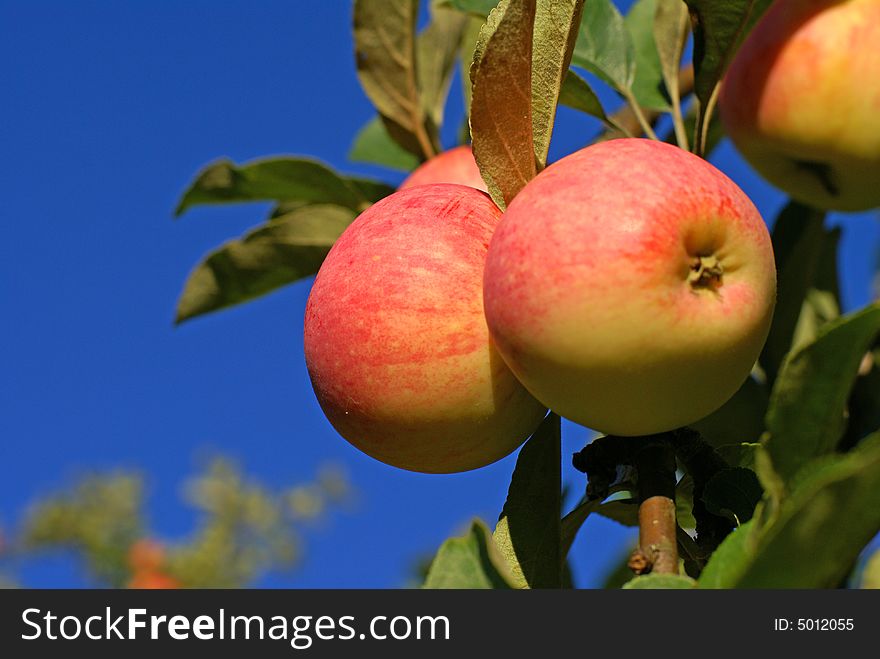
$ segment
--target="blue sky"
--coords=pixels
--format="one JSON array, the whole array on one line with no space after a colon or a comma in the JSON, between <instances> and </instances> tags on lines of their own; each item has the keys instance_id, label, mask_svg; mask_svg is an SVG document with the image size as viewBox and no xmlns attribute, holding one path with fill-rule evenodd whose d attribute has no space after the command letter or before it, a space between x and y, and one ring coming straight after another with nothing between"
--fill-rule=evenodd
<instances>
[{"instance_id":1,"label":"blue sky","mask_svg":"<svg viewBox=\"0 0 880 659\"><path fill-rule=\"evenodd\" d=\"M302 318L310 281L301 282L258 301L173 328L174 304L188 272L209 249L263 221L265 206L195 209L176 222L170 218L177 198L198 168L221 155L240 161L271 154L311 154L346 172L374 175L396 184L403 174L346 162L351 137L374 114L356 79L352 53L349 2L225 1L0 0L0 169L3 239L0 245L0 525L13 525L34 496L63 485L85 470L124 467L143 469L150 485L149 512L159 533L172 539L190 529L193 517L180 501L180 483L196 468L198 457L214 450L237 458L247 472L276 487L311 478L325 461L343 465L361 494L357 508L309 534L306 561L294 576L271 575L259 584L304 587L392 587L404 582L411 564L476 515L493 520L504 500L515 457L475 472L452 476L424 476L396 470L365 457L337 436L322 415L309 386L302 353ZM880 222L872 215L834 216L845 227L842 266L845 306L852 308L867 302L880 240ZM589 520L572 552L577 583L595 586L631 540L632 533L607 520ZM760 180L725 143L712 160L744 188L769 220L785 198ZM68 586L83 583L74 563L53 558L24 565L23 581L31 586ZM558 157L588 143L597 128L591 120L562 109L551 157ZM583 428L566 426L564 455L580 449L588 436ZM460 117L460 93L454 85L451 115ZM566 474L576 489L584 484L566 463Z\"/></svg>"}]
</instances>

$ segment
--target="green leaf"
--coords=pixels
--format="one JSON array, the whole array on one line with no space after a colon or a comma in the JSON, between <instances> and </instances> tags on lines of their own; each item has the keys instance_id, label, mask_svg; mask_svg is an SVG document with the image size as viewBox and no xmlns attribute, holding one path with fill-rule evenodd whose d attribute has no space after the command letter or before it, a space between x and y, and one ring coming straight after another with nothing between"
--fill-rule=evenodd
<instances>
[{"instance_id":1,"label":"green leaf","mask_svg":"<svg viewBox=\"0 0 880 659\"><path fill-rule=\"evenodd\" d=\"M659 111L668 111L670 107L670 100L664 84L663 70L659 50L660 43L655 39L654 20L658 5L658 0L637 0L624 18L624 22L631 36L634 49L635 65L635 74L632 86L633 95L641 106ZM676 84L678 73L676 62L674 74Z\"/></svg>"},{"instance_id":2,"label":"green leaf","mask_svg":"<svg viewBox=\"0 0 880 659\"><path fill-rule=\"evenodd\" d=\"M416 23L419 6L418 0L354 0L354 38L358 77L365 92L381 115L390 135L406 150L421 158L428 158L440 149L435 126L428 121L419 93L416 64Z\"/></svg>"},{"instance_id":3,"label":"green leaf","mask_svg":"<svg viewBox=\"0 0 880 659\"><path fill-rule=\"evenodd\" d=\"M289 212L252 231L241 239L228 242L205 258L190 275L178 302L176 322L180 323L196 316L254 299L284 285L315 273L334 242L355 217L355 213L347 208L331 205L310 205Z\"/></svg>"},{"instance_id":4,"label":"green leaf","mask_svg":"<svg viewBox=\"0 0 880 659\"><path fill-rule=\"evenodd\" d=\"M824 326L815 341L790 354L783 365L772 392L767 418L768 436L765 441L766 451L774 469L783 481L789 481L800 468L813 459L833 451L841 437L845 426L845 406L857 375L860 363L880 331L880 302Z\"/></svg>"},{"instance_id":5,"label":"green leaf","mask_svg":"<svg viewBox=\"0 0 880 659\"><path fill-rule=\"evenodd\" d=\"M690 10L694 33L695 92L704 108L710 105L719 84L736 51L755 23L769 6L773 0L685 0Z\"/></svg>"},{"instance_id":6,"label":"green leaf","mask_svg":"<svg viewBox=\"0 0 880 659\"><path fill-rule=\"evenodd\" d=\"M773 382L785 356L791 348L795 331L807 293L813 287L824 242L827 235L823 228L824 212L791 201L779 215L773 228L773 243L777 274L777 302L771 329L760 359L761 365L769 381Z\"/></svg>"},{"instance_id":7,"label":"green leaf","mask_svg":"<svg viewBox=\"0 0 880 659\"><path fill-rule=\"evenodd\" d=\"M690 474L685 474L679 481L676 486L675 494L676 512L676 519L679 526L684 529L695 529L697 524L693 514L693 506L694 490L695 484Z\"/></svg>"},{"instance_id":8,"label":"green leaf","mask_svg":"<svg viewBox=\"0 0 880 659\"><path fill-rule=\"evenodd\" d=\"M585 113L600 120L612 129L622 130L605 112L598 97L586 81L573 70L569 70L563 82L559 98L559 103Z\"/></svg>"},{"instance_id":9,"label":"green leaf","mask_svg":"<svg viewBox=\"0 0 880 659\"><path fill-rule=\"evenodd\" d=\"M179 216L192 207L199 205L274 200L279 201L292 201L316 204L336 204L359 212L369 205L358 189L322 163L308 159L277 157L252 161L239 166L225 159L212 163L199 172L194 181L184 193L174 213Z\"/></svg>"},{"instance_id":10,"label":"green leaf","mask_svg":"<svg viewBox=\"0 0 880 659\"><path fill-rule=\"evenodd\" d=\"M349 152L348 157L351 161L376 164L393 169L409 171L415 168L419 163L419 159L404 149L392 139L380 117L373 117L357 134Z\"/></svg>"},{"instance_id":11,"label":"green leaf","mask_svg":"<svg viewBox=\"0 0 880 659\"><path fill-rule=\"evenodd\" d=\"M468 533L462 537L448 539L441 546L430 567L423 587L427 589L512 589L512 577L503 557L498 550L490 532L483 522L474 520Z\"/></svg>"},{"instance_id":12,"label":"green leaf","mask_svg":"<svg viewBox=\"0 0 880 659\"><path fill-rule=\"evenodd\" d=\"M514 197L537 173L532 137L531 86L532 38L536 7L534 0L502 0L490 15L480 34L475 51L471 74L473 84L470 122L474 155L493 200L503 209Z\"/></svg>"},{"instance_id":13,"label":"green leaf","mask_svg":"<svg viewBox=\"0 0 880 659\"><path fill-rule=\"evenodd\" d=\"M395 188L381 182L370 179L365 179L357 177L347 177L346 180L349 185L358 191L359 194L370 204L374 203L386 197L395 192Z\"/></svg>"},{"instance_id":14,"label":"green leaf","mask_svg":"<svg viewBox=\"0 0 880 659\"><path fill-rule=\"evenodd\" d=\"M636 63L634 47L628 30L620 13L610 0L589 0L584 7L579 36L573 54L573 63L597 75L623 94L629 94L635 78Z\"/></svg>"},{"instance_id":15,"label":"green leaf","mask_svg":"<svg viewBox=\"0 0 880 659\"><path fill-rule=\"evenodd\" d=\"M718 589L733 588L747 567L754 554L754 521L749 521L736 529L719 545L700 574L697 585L700 589Z\"/></svg>"},{"instance_id":16,"label":"green leaf","mask_svg":"<svg viewBox=\"0 0 880 659\"><path fill-rule=\"evenodd\" d=\"M702 498L709 512L721 516L727 517L739 526L751 519L758 504L761 500L763 495L763 489L754 471L741 467L733 467L719 472L709 479L704 488Z\"/></svg>"},{"instance_id":17,"label":"green leaf","mask_svg":"<svg viewBox=\"0 0 880 659\"><path fill-rule=\"evenodd\" d=\"M559 96L570 65L584 6L584 0L538 0L534 19L533 42L533 55L531 79L531 100L534 150L539 170L543 169L546 164Z\"/></svg>"},{"instance_id":18,"label":"green leaf","mask_svg":"<svg viewBox=\"0 0 880 659\"><path fill-rule=\"evenodd\" d=\"M880 589L880 550L876 550L866 563L862 573L860 588L865 589Z\"/></svg>"},{"instance_id":19,"label":"green leaf","mask_svg":"<svg viewBox=\"0 0 880 659\"><path fill-rule=\"evenodd\" d=\"M689 27L689 19L687 7L681 0L656 0L656 4L652 28L658 56L661 77L669 96L674 104L680 103L679 74L683 52L687 39Z\"/></svg>"},{"instance_id":20,"label":"green leaf","mask_svg":"<svg viewBox=\"0 0 880 659\"><path fill-rule=\"evenodd\" d=\"M880 434L874 434L848 454L826 457L800 475L793 487L792 495L784 502L774 523L764 530L747 565L736 580L736 587L745 588L828 588L837 586L848 574L860 553L880 528Z\"/></svg>"},{"instance_id":21,"label":"green leaf","mask_svg":"<svg viewBox=\"0 0 880 659\"><path fill-rule=\"evenodd\" d=\"M714 448L718 453L728 464L753 470L754 472L755 464L755 454L760 444L756 443L739 443L718 446Z\"/></svg>"},{"instance_id":22,"label":"green leaf","mask_svg":"<svg viewBox=\"0 0 880 659\"><path fill-rule=\"evenodd\" d=\"M849 418L844 443L848 446L853 446L867 435L880 430L880 349L874 349L864 360L860 367L860 375L856 381L848 403Z\"/></svg>"},{"instance_id":23,"label":"green leaf","mask_svg":"<svg viewBox=\"0 0 880 659\"><path fill-rule=\"evenodd\" d=\"M498 3L498 0L443 0L440 5L450 7L462 12L485 18Z\"/></svg>"},{"instance_id":24,"label":"green leaf","mask_svg":"<svg viewBox=\"0 0 880 659\"><path fill-rule=\"evenodd\" d=\"M461 77L464 103L465 107L465 119L463 132L467 133L461 141L465 143L470 142L469 115L472 98L471 66L474 60L475 51L484 20L471 16L465 26L460 45Z\"/></svg>"},{"instance_id":25,"label":"green leaf","mask_svg":"<svg viewBox=\"0 0 880 659\"><path fill-rule=\"evenodd\" d=\"M696 581L689 577L677 575L663 574L646 574L648 575L638 576L623 585L622 589L693 589L696 585Z\"/></svg>"},{"instance_id":26,"label":"green leaf","mask_svg":"<svg viewBox=\"0 0 880 659\"><path fill-rule=\"evenodd\" d=\"M769 401L769 392L767 387L750 376L735 394L722 407L703 419L690 425L694 430L698 431L703 439L713 447L759 441L765 429L764 421Z\"/></svg>"},{"instance_id":27,"label":"green leaf","mask_svg":"<svg viewBox=\"0 0 880 659\"><path fill-rule=\"evenodd\" d=\"M511 569L516 587L529 588L561 588L563 559L560 546L561 526L559 515L561 507L561 439L560 418L551 412L520 451L510 485L507 498L494 533L495 542Z\"/></svg>"},{"instance_id":28,"label":"green leaf","mask_svg":"<svg viewBox=\"0 0 880 659\"><path fill-rule=\"evenodd\" d=\"M566 558L573 544L578 532L590 514L596 511L603 502L598 499L594 500L583 500L570 512L561 519L561 555Z\"/></svg>"},{"instance_id":29,"label":"green leaf","mask_svg":"<svg viewBox=\"0 0 880 659\"><path fill-rule=\"evenodd\" d=\"M435 1L432 7L431 23L417 36L416 47L417 77L422 105L431 123L439 128L442 124L445 105L463 31L468 19L459 12L438 6Z\"/></svg>"}]
</instances>

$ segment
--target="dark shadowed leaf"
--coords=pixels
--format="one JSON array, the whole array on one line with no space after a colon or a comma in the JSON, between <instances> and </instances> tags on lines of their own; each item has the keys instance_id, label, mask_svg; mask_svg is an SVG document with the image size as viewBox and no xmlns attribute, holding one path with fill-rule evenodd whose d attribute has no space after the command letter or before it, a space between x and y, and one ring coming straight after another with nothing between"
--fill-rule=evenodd
<instances>
[{"instance_id":1,"label":"dark shadowed leaf","mask_svg":"<svg viewBox=\"0 0 880 659\"><path fill-rule=\"evenodd\" d=\"M545 588L560 588L561 584L563 559L560 547L561 526L559 516L561 505L561 450L560 417L550 413L520 451L502 512L494 534L497 546L506 559L518 587Z\"/></svg>"},{"instance_id":2,"label":"dark shadowed leaf","mask_svg":"<svg viewBox=\"0 0 880 659\"><path fill-rule=\"evenodd\" d=\"M370 204L374 203L386 197L394 192L396 189L384 183L370 179L365 179L357 177L347 177L346 180L349 185L358 191L361 196Z\"/></svg>"},{"instance_id":3,"label":"dark shadowed leaf","mask_svg":"<svg viewBox=\"0 0 880 659\"><path fill-rule=\"evenodd\" d=\"M853 446L867 435L880 430L880 347L867 355L860 366L860 373L848 402L849 418L844 443L848 446Z\"/></svg>"},{"instance_id":4,"label":"dark shadowed leaf","mask_svg":"<svg viewBox=\"0 0 880 659\"><path fill-rule=\"evenodd\" d=\"M734 467L718 472L706 483L702 498L710 513L730 518L735 524L740 525L750 520L754 514L755 508L763 496L763 490L754 471L741 467Z\"/></svg>"},{"instance_id":5,"label":"dark shadowed leaf","mask_svg":"<svg viewBox=\"0 0 880 659\"><path fill-rule=\"evenodd\" d=\"M730 444L714 447L718 453L726 462L732 466L743 467L754 471L755 463L755 452L760 445L757 443L740 443L736 444Z\"/></svg>"},{"instance_id":6,"label":"dark shadowed leaf","mask_svg":"<svg viewBox=\"0 0 880 659\"><path fill-rule=\"evenodd\" d=\"M468 17L454 10L437 6L435 1L432 7L431 23L417 37L416 48L417 76L421 101L425 111L432 124L438 127L442 125L445 104L462 36Z\"/></svg>"},{"instance_id":7,"label":"dark shadowed leaf","mask_svg":"<svg viewBox=\"0 0 880 659\"><path fill-rule=\"evenodd\" d=\"M531 81L532 87L532 117L535 154L539 170L543 168L546 164L559 96L571 59L580 26L584 0L537 0L534 24L534 42Z\"/></svg>"},{"instance_id":8,"label":"dark shadowed leaf","mask_svg":"<svg viewBox=\"0 0 880 659\"><path fill-rule=\"evenodd\" d=\"M559 99L559 103L590 115L600 120L612 129L622 130L605 112L598 97L586 81L573 70L569 70L564 80Z\"/></svg>"},{"instance_id":9,"label":"dark shadowed leaf","mask_svg":"<svg viewBox=\"0 0 880 659\"><path fill-rule=\"evenodd\" d=\"M178 217L191 207L199 205L273 200L321 204L334 204L358 211L364 210L369 203L354 186L322 163L307 159L279 157L257 160L238 166L228 160L220 160L207 166L198 173L194 181L184 193L175 212Z\"/></svg>"},{"instance_id":10,"label":"dark shadowed leaf","mask_svg":"<svg viewBox=\"0 0 880 659\"><path fill-rule=\"evenodd\" d=\"M430 157L439 150L436 129L427 119L419 93L416 65L416 23L419 6L418 0L354 0L354 38L358 76L364 90L382 117L391 136L406 150L422 158Z\"/></svg>"},{"instance_id":11,"label":"dark shadowed leaf","mask_svg":"<svg viewBox=\"0 0 880 659\"><path fill-rule=\"evenodd\" d=\"M532 37L535 13L535 0L502 0L490 15L480 34L475 52L471 73L473 84L470 123L474 155L493 199L503 210L513 198L537 173L532 137L531 87Z\"/></svg>"},{"instance_id":12,"label":"dark shadowed leaf","mask_svg":"<svg viewBox=\"0 0 880 659\"><path fill-rule=\"evenodd\" d=\"M635 64L635 74L632 86L633 95L642 107L665 112L670 106L669 98L664 85L663 72L658 45L654 33L654 19L658 0L637 0L624 18L625 24L630 33L634 49ZM677 83L677 67L674 75Z\"/></svg>"},{"instance_id":13,"label":"dark shadowed leaf","mask_svg":"<svg viewBox=\"0 0 880 659\"><path fill-rule=\"evenodd\" d=\"M880 435L873 435L848 454L828 456L807 467L794 482L791 496L785 501L773 522L759 533L752 532L742 536L755 522L746 525L730 536L711 559L700 579L700 587L779 588L828 588L837 586L850 571L859 554L880 528Z\"/></svg>"},{"instance_id":14,"label":"dark shadowed leaf","mask_svg":"<svg viewBox=\"0 0 880 659\"><path fill-rule=\"evenodd\" d=\"M432 563L423 587L429 589L507 589L513 587L509 570L488 529L482 521L474 520L468 533L463 536L446 540L440 548Z\"/></svg>"},{"instance_id":15,"label":"dark shadowed leaf","mask_svg":"<svg viewBox=\"0 0 880 659\"><path fill-rule=\"evenodd\" d=\"M212 253L190 274L178 303L176 322L181 322L206 313L251 300L284 285L315 273L332 245L354 218L356 213L347 208L330 205L310 205L291 211L254 230L241 239L230 241Z\"/></svg>"},{"instance_id":16,"label":"dark shadowed leaf","mask_svg":"<svg viewBox=\"0 0 880 659\"><path fill-rule=\"evenodd\" d=\"M880 331L880 302L824 326L815 341L790 354L784 363L774 386L767 417L768 437L765 441L766 450L774 469L783 481L789 481L807 462L834 450L843 433L845 418L845 406L863 358Z\"/></svg>"},{"instance_id":17,"label":"dark shadowed leaf","mask_svg":"<svg viewBox=\"0 0 880 659\"><path fill-rule=\"evenodd\" d=\"M561 552L563 557L567 556L580 528L589 516L598 509L601 504L601 500L596 499L591 501L583 500L570 512L564 516L561 522Z\"/></svg>"},{"instance_id":18,"label":"dark shadowed leaf","mask_svg":"<svg viewBox=\"0 0 880 659\"><path fill-rule=\"evenodd\" d=\"M807 293L813 287L826 233L823 227L824 213L792 201L782 211L777 218L773 231L773 243L777 273L777 303L769 336L763 350L760 361L769 381L773 382L785 356L790 350L795 331Z\"/></svg>"},{"instance_id":19,"label":"dark shadowed leaf","mask_svg":"<svg viewBox=\"0 0 880 659\"><path fill-rule=\"evenodd\" d=\"M610 0L590 0L585 4L578 38L573 55L573 63L590 71L606 81L621 93L629 93L635 77L635 52L629 32L620 13Z\"/></svg>"},{"instance_id":20,"label":"dark shadowed leaf","mask_svg":"<svg viewBox=\"0 0 880 659\"><path fill-rule=\"evenodd\" d=\"M409 171L415 168L419 163L419 158L404 149L390 137L380 117L374 117L357 134L348 154L348 158L355 162L378 164L393 169Z\"/></svg>"},{"instance_id":21,"label":"dark shadowed leaf","mask_svg":"<svg viewBox=\"0 0 880 659\"><path fill-rule=\"evenodd\" d=\"M621 588L626 589L692 589L696 587L696 581L691 578L686 576L663 574L646 574L648 575L638 576L624 584Z\"/></svg>"}]
</instances>

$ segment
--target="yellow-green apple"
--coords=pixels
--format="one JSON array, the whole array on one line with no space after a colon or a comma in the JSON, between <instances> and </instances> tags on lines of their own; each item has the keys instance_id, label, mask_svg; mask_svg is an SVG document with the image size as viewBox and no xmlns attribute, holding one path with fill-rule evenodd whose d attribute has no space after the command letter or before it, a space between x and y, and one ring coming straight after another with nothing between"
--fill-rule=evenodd
<instances>
[{"instance_id":1,"label":"yellow-green apple","mask_svg":"<svg viewBox=\"0 0 880 659\"><path fill-rule=\"evenodd\" d=\"M707 162L674 146L647 140L622 138L587 147L554 163L527 184L513 200L492 239L485 268L484 301L489 330L506 362L533 395L560 415L608 434L641 435L667 431L703 418L726 402L747 378L767 337L775 301L775 264L770 239L763 220L750 200L729 178Z\"/></svg>"},{"instance_id":2,"label":"yellow-green apple","mask_svg":"<svg viewBox=\"0 0 880 659\"><path fill-rule=\"evenodd\" d=\"M346 229L328 254L317 275L306 308L304 334L305 358L316 395L329 421L344 438L369 455L387 464L414 471L434 473L458 472L482 467L509 454L533 432L547 412L519 383L494 349L483 314L482 275L488 245L501 214L487 194L467 186L436 183L399 191L371 206Z\"/></svg>"},{"instance_id":3,"label":"yellow-green apple","mask_svg":"<svg viewBox=\"0 0 880 659\"><path fill-rule=\"evenodd\" d=\"M438 183L453 183L473 187L483 191L489 191L481 176L470 146L459 146L446 151L428 160L413 171L400 186L401 190L419 185Z\"/></svg>"},{"instance_id":4,"label":"yellow-green apple","mask_svg":"<svg viewBox=\"0 0 880 659\"><path fill-rule=\"evenodd\" d=\"M794 198L819 208L854 211L880 206L880 0L776 0L740 48L723 83L720 100L721 116L727 131L742 154L760 174Z\"/></svg>"}]
</instances>

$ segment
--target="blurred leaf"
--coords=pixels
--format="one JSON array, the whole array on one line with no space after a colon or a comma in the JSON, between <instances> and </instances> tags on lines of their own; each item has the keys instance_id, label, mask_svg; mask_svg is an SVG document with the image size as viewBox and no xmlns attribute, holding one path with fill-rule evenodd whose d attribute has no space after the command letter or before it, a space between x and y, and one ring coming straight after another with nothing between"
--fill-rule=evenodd
<instances>
[{"instance_id":1,"label":"blurred leaf","mask_svg":"<svg viewBox=\"0 0 880 659\"><path fill-rule=\"evenodd\" d=\"M502 0L490 15L480 34L471 71L473 90L470 119L474 155L493 199L503 210L513 198L536 174L537 170L532 139L531 86L532 37L535 15L535 0Z\"/></svg>"},{"instance_id":2,"label":"blurred leaf","mask_svg":"<svg viewBox=\"0 0 880 659\"><path fill-rule=\"evenodd\" d=\"M559 515L562 503L561 494L561 433L559 416L550 413L520 451L502 512L494 533L495 542L510 567L516 587L545 588L560 588L561 584L563 559L560 546L561 526Z\"/></svg>"},{"instance_id":3,"label":"blurred leaf","mask_svg":"<svg viewBox=\"0 0 880 659\"><path fill-rule=\"evenodd\" d=\"M773 0L685 0L690 11L694 34L695 92L703 107L708 106L717 89L719 83L739 46L759 18L770 5Z\"/></svg>"},{"instance_id":4,"label":"blurred leaf","mask_svg":"<svg viewBox=\"0 0 880 659\"><path fill-rule=\"evenodd\" d=\"M181 322L202 314L251 300L286 284L316 273L328 251L342 232L354 219L355 213L349 209L338 206L319 204L296 209L252 231L241 239L230 241L209 255L190 275L178 302L176 322Z\"/></svg>"},{"instance_id":5,"label":"blurred leaf","mask_svg":"<svg viewBox=\"0 0 880 659\"><path fill-rule=\"evenodd\" d=\"M792 494L783 504L775 521L761 532L753 545L749 543L736 555L727 557L723 577L714 578L715 587L766 588L834 588L848 573L860 553L880 528L880 434L874 434L850 453L825 457L803 471L793 485Z\"/></svg>"},{"instance_id":6,"label":"blurred leaf","mask_svg":"<svg viewBox=\"0 0 880 659\"><path fill-rule=\"evenodd\" d=\"M821 328L828 323L839 318L841 313L839 284L837 275L838 249L842 230L838 227L827 232L823 242L812 286L807 293L793 336L791 351L795 350L815 340Z\"/></svg>"},{"instance_id":7,"label":"blurred leaf","mask_svg":"<svg viewBox=\"0 0 880 659\"><path fill-rule=\"evenodd\" d=\"M729 518L738 526L750 520L754 514L755 508L761 500L763 495L763 490L754 471L741 467L734 467L720 471L706 482L702 497L710 513Z\"/></svg>"},{"instance_id":8,"label":"blurred leaf","mask_svg":"<svg viewBox=\"0 0 880 659\"><path fill-rule=\"evenodd\" d=\"M857 374L860 363L880 331L880 302L824 326L815 341L790 354L783 365L772 392L767 418L768 435L765 446L774 469L784 481L788 481L809 461L834 450L843 433L845 406Z\"/></svg>"},{"instance_id":9,"label":"blurred leaf","mask_svg":"<svg viewBox=\"0 0 880 659\"><path fill-rule=\"evenodd\" d=\"M506 589L515 587L513 578L487 527L480 520L474 520L468 533L462 537L448 539L443 543L432 563L423 587L429 589Z\"/></svg>"},{"instance_id":10,"label":"blurred leaf","mask_svg":"<svg viewBox=\"0 0 880 659\"><path fill-rule=\"evenodd\" d=\"M471 16L465 26L460 45L461 77L465 112L464 131L468 134L461 140L463 144L470 142L469 115L472 97L472 89L471 68L474 58L475 50L484 19Z\"/></svg>"},{"instance_id":11,"label":"blurred leaf","mask_svg":"<svg viewBox=\"0 0 880 659\"><path fill-rule=\"evenodd\" d=\"M659 42L655 39L654 24L655 14L659 0L637 0L624 18L624 22L631 36L634 50L635 63L635 74L632 86L633 95L641 106L658 111L668 111L670 107L670 100L664 84L663 70L659 52ZM677 84L678 71L676 62L674 76Z\"/></svg>"},{"instance_id":12,"label":"blurred leaf","mask_svg":"<svg viewBox=\"0 0 880 659\"><path fill-rule=\"evenodd\" d=\"M598 97L586 81L573 70L569 70L563 82L558 103L583 112L600 120L612 129L623 130L605 112Z\"/></svg>"},{"instance_id":13,"label":"blurred leaf","mask_svg":"<svg viewBox=\"0 0 880 659\"><path fill-rule=\"evenodd\" d=\"M633 573L629 565L630 558L634 549L634 547L627 550L618 560L613 569L606 574L601 587L603 589L617 589L621 588L627 583L633 579Z\"/></svg>"},{"instance_id":14,"label":"blurred leaf","mask_svg":"<svg viewBox=\"0 0 880 659\"><path fill-rule=\"evenodd\" d=\"M582 18L579 35L573 54L573 63L597 75L623 94L630 92L634 81L636 64L634 47L629 32L619 11L610 0L589 0L585 5Z\"/></svg>"},{"instance_id":15,"label":"blurred leaf","mask_svg":"<svg viewBox=\"0 0 880 659\"><path fill-rule=\"evenodd\" d=\"M648 575L638 576L623 585L622 589L693 589L696 585L696 581L689 577L677 575L663 574L646 574Z\"/></svg>"},{"instance_id":16,"label":"blurred leaf","mask_svg":"<svg viewBox=\"0 0 880 659\"><path fill-rule=\"evenodd\" d=\"M361 196L369 203L364 206L377 202L395 192L395 188L379 181L349 176L346 180L349 185L358 191Z\"/></svg>"},{"instance_id":17,"label":"blurred leaf","mask_svg":"<svg viewBox=\"0 0 880 659\"><path fill-rule=\"evenodd\" d=\"M880 550L875 550L868 560L862 573L860 588L865 589L880 589Z\"/></svg>"},{"instance_id":18,"label":"blurred leaf","mask_svg":"<svg viewBox=\"0 0 880 659\"><path fill-rule=\"evenodd\" d=\"M689 26L689 19L687 7L682 0L656 0L656 4L652 22L652 30L657 50L661 78L671 98L679 97L679 71L688 34Z\"/></svg>"},{"instance_id":19,"label":"blurred leaf","mask_svg":"<svg viewBox=\"0 0 880 659\"><path fill-rule=\"evenodd\" d=\"M275 200L280 201L291 201L317 204L321 203L336 204L359 212L369 204L357 188L323 164L312 160L295 158L280 157L257 160L238 166L228 160L223 159L209 165L198 173L195 180L184 193L175 212L177 217L195 205Z\"/></svg>"},{"instance_id":20,"label":"blurred leaf","mask_svg":"<svg viewBox=\"0 0 880 659\"><path fill-rule=\"evenodd\" d=\"M627 497L607 500L596 510L597 513L624 526L633 527L638 526L638 512L639 506L637 500Z\"/></svg>"},{"instance_id":21,"label":"blurred leaf","mask_svg":"<svg viewBox=\"0 0 880 659\"><path fill-rule=\"evenodd\" d=\"M534 19L532 72L531 77L531 101L534 149L539 170L545 168L546 164L560 92L570 65L584 5L584 0L538 0Z\"/></svg>"},{"instance_id":22,"label":"blurred leaf","mask_svg":"<svg viewBox=\"0 0 880 659\"><path fill-rule=\"evenodd\" d=\"M431 23L416 37L416 48L417 76L422 105L432 124L438 128L442 125L445 105L453 71L467 17L456 11L438 6L435 0L431 8Z\"/></svg>"},{"instance_id":23,"label":"blurred leaf","mask_svg":"<svg viewBox=\"0 0 880 659\"><path fill-rule=\"evenodd\" d=\"M756 381L753 377L749 377L731 399L713 413L690 426L699 432L703 439L713 447L759 441L765 428L764 421L769 401L769 393L765 385Z\"/></svg>"},{"instance_id":24,"label":"blurred leaf","mask_svg":"<svg viewBox=\"0 0 880 659\"><path fill-rule=\"evenodd\" d=\"M754 552L753 521L749 521L736 529L728 535L715 551L702 571L698 580L698 587L704 589L721 589L734 587Z\"/></svg>"},{"instance_id":25,"label":"blurred leaf","mask_svg":"<svg viewBox=\"0 0 880 659\"><path fill-rule=\"evenodd\" d=\"M773 382L785 356L791 348L795 330L808 291L813 287L826 233L823 228L824 212L791 201L779 215L773 228L773 243L777 273L777 302L771 329L760 359L760 363L769 381Z\"/></svg>"},{"instance_id":26,"label":"blurred leaf","mask_svg":"<svg viewBox=\"0 0 880 659\"><path fill-rule=\"evenodd\" d=\"M354 162L371 163L399 170L409 171L415 168L419 163L419 159L398 145L389 135L380 117L373 117L357 134L348 154L348 159Z\"/></svg>"},{"instance_id":27,"label":"blurred leaf","mask_svg":"<svg viewBox=\"0 0 880 659\"><path fill-rule=\"evenodd\" d=\"M755 463L755 453L760 444L756 443L740 443L736 444L728 444L715 447L716 451L730 466L743 467L754 471Z\"/></svg>"},{"instance_id":28,"label":"blurred leaf","mask_svg":"<svg viewBox=\"0 0 880 659\"><path fill-rule=\"evenodd\" d=\"M364 90L382 117L390 136L406 150L421 158L428 158L439 150L436 127L428 121L419 92L416 65L416 23L419 7L419 0L354 0L354 37L358 76Z\"/></svg>"},{"instance_id":29,"label":"blurred leaf","mask_svg":"<svg viewBox=\"0 0 880 659\"><path fill-rule=\"evenodd\" d=\"M485 18L498 3L498 0L442 0L441 6L447 6L455 9L459 11L468 13Z\"/></svg>"},{"instance_id":30,"label":"blurred leaf","mask_svg":"<svg viewBox=\"0 0 880 659\"><path fill-rule=\"evenodd\" d=\"M867 435L880 430L880 347L866 355L860 367L860 375L857 379L848 402L849 418L844 443L849 447L854 446Z\"/></svg>"}]
</instances>

